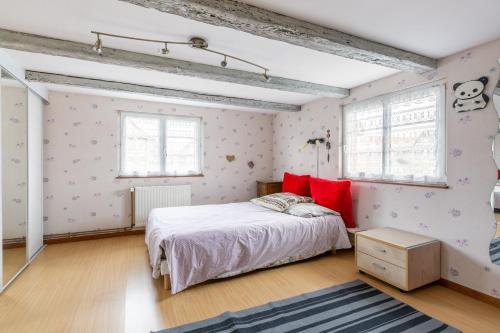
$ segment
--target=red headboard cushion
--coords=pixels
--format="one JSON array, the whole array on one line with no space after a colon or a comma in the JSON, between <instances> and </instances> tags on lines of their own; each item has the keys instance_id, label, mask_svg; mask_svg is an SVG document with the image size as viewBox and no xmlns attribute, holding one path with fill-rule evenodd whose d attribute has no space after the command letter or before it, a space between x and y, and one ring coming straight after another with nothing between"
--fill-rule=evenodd
<instances>
[{"instance_id":1,"label":"red headboard cushion","mask_svg":"<svg viewBox=\"0 0 500 333\"><path fill-rule=\"evenodd\" d=\"M288 192L303 196L311 196L309 181L311 177L308 175L304 175L300 176L292 174L285 172L283 177L282 192Z\"/></svg>"},{"instance_id":2,"label":"red headboard cushion","mask_svg":"<svg viewBox=\"0 0 500 333\"><path fill-rule=\"evenodd\" d=\"M356 227L353 215L352 201L351 184L351 180L329 180L310 177L310 185L312 197L315 203L334 210L340 213L347 228L352 228Z\"/></svg>"}]
</instances>

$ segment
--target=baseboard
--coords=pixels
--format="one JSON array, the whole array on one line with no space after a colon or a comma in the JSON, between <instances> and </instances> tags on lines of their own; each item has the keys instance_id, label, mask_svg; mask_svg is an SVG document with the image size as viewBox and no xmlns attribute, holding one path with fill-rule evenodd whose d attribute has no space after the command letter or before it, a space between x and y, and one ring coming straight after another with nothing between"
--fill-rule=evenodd
<instances>
[{"instance_id":1,"label":"baseboard","mask_svg":"<svg viewBox=\"0 0 500 333\"><path fill-rule=\"evenodd\" d=\"M60 243L80 241L91 240L114 237L132 235L142 234L146 231L142 228L118 228L116 229L108 229L91 231L59 234L44 235L44 244L55 244Z\"/></svg>"},{"instance_id":2,"label":"baseboard","mask_svg":"<svg viewBox=\"0 0 500 333\"><path fill-rule=\"evenodd\" d=\"M459 284L442 278L439 280L439 284L450 289L466 295L470 297L478 300L495 306L500 308L500 298L498 298L482 293L478 291Z\"/></svg>"},{"instance_id":3,"label":"baseboard","mask_svg":"<svg viewBox=\"0 0 500 333\"><path fill-rule=\"evenodd\" d=\"M4 239L2 243L4 249L10 249L15 248L26 247L26 238L16 238L12 239Z\"/></svg>"}]
</instances>

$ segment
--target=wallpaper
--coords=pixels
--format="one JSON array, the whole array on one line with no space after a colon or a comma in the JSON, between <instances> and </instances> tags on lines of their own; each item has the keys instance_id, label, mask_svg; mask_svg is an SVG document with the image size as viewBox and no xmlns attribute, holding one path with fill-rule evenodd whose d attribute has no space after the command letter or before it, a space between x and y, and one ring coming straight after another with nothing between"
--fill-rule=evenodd
<instances>
[{"instance_id":1,"label":"wallpaper","mask_svg":"<svg viewBox=\"0 0 500 333\"><path fill-rule=\"evenodd\" d=\"M27 146L26 142L27 136L27 92L25 88L2 86L0 94L1 98L1 125L2 141L2 178L3 222L3 238L8 239L26 237L27 203Z\"/></svg>"},{"instance_id":2,"label":"wallpaper","mask_svg":"<svg viewBox=\"0 0 500 333\"><path fill-rule=\"evenodd\" d=\"M280 113L274 115L274 141L273 170L274 178L281 179L284 172L287 171L298 174L309 174L316 177L318 171L321 178L336 178L339 174L339 147L338 142L341 117L339 112L340 100L336 99L323 99L308 104L303 107L303 111L294 113ZM327 130L330 130L331 150L327 150L325 145L305 145L309 138L326 137ZM319 160L319 168L317 168L317 160ZM328 162L328 152L331 156Z\"/></svg>"},{"instance_id":3,"label":"wallpaper","mask_svg":"<svg viewBox=\"0 0 500 333\"><path fill-rule=\"evenodd\" d=\"M126 227L131 225L130 187L143 185L180 184L192 184L192 204L212 204L245 201L256 196L256 181L270 179L272 175L272 114L193 107L67 93L51 92L49 97L50 105L46 106L44 114L44 208L45 234L62 233ZM204 177L148 179L116 179L118 172L118 157L120 146L119 111L130 111L202 117L204 156ZM229 162L225 155L235 155L234 161Z\"/></svg>"},{"instance_id":4,"label":"wallpaper","mask_svg":"<svg viewBox=\"0 0 500 333\"><path fill-rule=\"evenodd\" d=\"M351 96L340 102L348 103L428 82L444 79L447 86L446 112L447 134L447 172L449 189L425 188L357 182L353 184L353 197L356 220L361 227L368 228L390 226L438 238L442 241L442 277L493 296L500 297L500 267L491 263L488 251L489 244L495 232L495 221L492 211L490 200L496 177L496 166L492 157L492 142L498 126L498 120L492 102L484 110L458 113L452 109L453 97L452 87L455 82L462 82L486 75L490 80L486 93L491 96L500 71L496 61L500 56L500 40L440 60L437 70L420 75L408 73L399 74L352 89ZM325 99L307 105L301 113L291 114L279 113L274 120L274 177L279 178L286 169L293 172L316 174L316 154L310 149L300 149L308 138L319 135L324 136L326 128L332 130L332 159L327 164L325 148L320 149L320 177L331 178L341 177L339 153L341 109L339 100Z\"/></svg>"}]
</instances>

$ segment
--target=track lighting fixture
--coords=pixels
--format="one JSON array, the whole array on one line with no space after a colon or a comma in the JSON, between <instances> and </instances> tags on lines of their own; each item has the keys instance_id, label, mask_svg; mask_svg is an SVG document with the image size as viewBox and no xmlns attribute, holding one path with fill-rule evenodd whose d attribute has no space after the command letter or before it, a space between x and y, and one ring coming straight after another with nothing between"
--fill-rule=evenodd
<instances>
[{"instance_id":1,"label":"track lighting fixture","mask_svg":"<svg viewBox=\"0 0 500 333\"><path fill-rule=\"evenodd\" d=\"M93 46L93 50L97 52L100 55L102 55L102 41L99 33L96 34L97 38L95 44Z\"/></svg>"},{"instance_id":2,"label":"track lighting fixture","mask_svg":"<svg viewBox=\"0 0 500 333\"><path fill-rule=\"evenodd\" d=\"M208 48L208 44L205 39L198 37L192 37L189 41L185 42L179 41L171 41L157 40L134 37L105 33L104 32L90 31L97 36L97 40L93 46L93 50L102 55L102 44L101 36L105 36L124 39L140 41L145 42L156 43L160 43L164 46L160 50L161 55L166 55L170 53L170 51L167 44L187 45L200 50L220 55L224 57L220 64L223 68L227 67L227 59L230 58L247 64L258 68L264 71L262 75L263 79L268 82L271 80L269 73L269 69L260 65L225 53L212 50Z\"/></svg>"},{"instance_id":3,"label":"track lighting fixture","mask_svg":"<svg viewBox=\"0 0 500 333\"><path fill-rule=\"evenodd\" d=\"M271 80L270 76L268 75L268 71L266 68L263 74L263 77L266 82L270 82Z\"/></svg>"},{"instance_id":4,"label":"track lighting fixture","mask_svg":"<svg viewBox=\"0 0 500 333\"><path fill-rule=\"evenodd\" d=\"M169 51L167 43L165 41L164 46L165 47L161 49L161 53L162 55L166 55L171 51Z\"/></svg>"}]
</instances>

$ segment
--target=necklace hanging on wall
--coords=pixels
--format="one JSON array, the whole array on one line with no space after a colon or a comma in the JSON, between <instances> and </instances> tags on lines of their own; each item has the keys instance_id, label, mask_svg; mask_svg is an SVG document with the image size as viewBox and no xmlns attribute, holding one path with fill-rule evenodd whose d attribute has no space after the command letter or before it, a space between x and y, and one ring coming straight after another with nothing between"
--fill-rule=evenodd
<instances>
[{"instance_id":1,"label":"necklace hanging on wall","mask_svg":"<svg viewBox=\"0 0 500 333\"><path fill-rule=\"evenodd\" d=\"M326 140L327 157L327 161L329 164L330 160L330 152L331 148L330 137L330 129L327 129Z\"/></svg>"}]
</instances>

